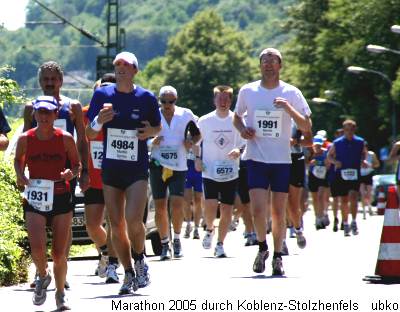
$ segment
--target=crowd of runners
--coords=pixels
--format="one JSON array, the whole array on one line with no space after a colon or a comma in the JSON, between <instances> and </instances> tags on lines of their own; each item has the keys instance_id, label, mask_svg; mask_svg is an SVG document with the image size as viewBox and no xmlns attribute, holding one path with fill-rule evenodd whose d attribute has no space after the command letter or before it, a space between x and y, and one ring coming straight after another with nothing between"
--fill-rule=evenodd
<instances>
[{"instance_id":1,"label":"crowd of runners","mask_svg":"<svg viewBox=\"0 0 400 312\"><path fill-rule=\"evenodd\" d=\"M255 273L264 273L266 260L272 248L272 275L285 275L282 256L289 254L285 240L288 227L290 237L295 237L299 248L306 248L303 219L310 192L315 214L316 230L325 229L333 221L333 231L343 230L345 236L358 235L357 212L360 191L364 213L371 212L371 188L374 169L379 168L379 161L363 139L355 135L356 122L346 119L331 143L325 130L312 133L311 110L299 89L281 80L282 56L278 49L266 48L259 55L260 80L245 84L238 92L235 110L231 109L235 91L228 85L218 85L213 89L214 103L209 103L211 112L199 117L179 102L179 91L172 86L162 86L157 96L133 82L139 68L138 60L133 53L123 52L114 58L115 74L108 74L96 83L90 105L83 108L79 102L62 95L63 71L56 62L46 62L39 67L38 78L44 95L26 105L24 115L24 132L18 140L15 158L16 183L24 190L24 212L33 261L37 271L34 283L33 304L40 305L46 301L46 290L52 279L46 256L46 225L53 230L52 243L53 273L56 285L55 297L58 310L70 310L64 289L69 287L67 280L67 261L71 239L71 222L74 206L74 191L77 181L84 194L87 231L101 255L96 273L108 283L120 283L116 269L121 265L125 273L119 294L128 294L150 284L149 269L144 252L145 228L143 222L149 182L156 207L156 223L162 246L160 260L183 257L181 237L201 240L204 249L214 248L214 257L227 257L224 242L242 217L245 228L245 246L259 245L252 267ZM267 246L267 233L272 233L274 247ZM171 212L172 236L170 230L169 207ZM334 215L328 216L330 205ZM215 222L219 211L219 223ZM108 227L102 227L105 219Z\"/></svg>"}]
</instances>

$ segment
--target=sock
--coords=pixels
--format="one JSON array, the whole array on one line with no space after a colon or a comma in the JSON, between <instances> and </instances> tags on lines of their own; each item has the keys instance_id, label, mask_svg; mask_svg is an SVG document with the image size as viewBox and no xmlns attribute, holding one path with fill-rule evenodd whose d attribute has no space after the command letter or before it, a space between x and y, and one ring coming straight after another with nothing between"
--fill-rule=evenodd
<instances>
[{"instance_id":1,"label":"sock","mask_svg":"<svg viewBox=\"0 0 400 312\"><path fill-rule=\"evenodd\" d=\"M295 228L295 232L298 233L302 232L302 228L300 226L299 228Z\"/></svg>"},{"instance_id":2,"label":"sock","mask_svg":"<svg viewBox=\"0 0 400 312\"><path fill-rule=\"evenodd\" d=\"M139 253L134 252L133 255L133 259L136 261L140 261L144 259L144 252L142 252L138 254Z\"/></svg>"},{"instance_id":3,"label":"sock","mask_svg":"<svg viewBox=\"0 0 400 312\"><path fill-rule=\"evenodd\" d=\"M104 246L99 247L101 255L105 255L104 256L108 255L107 249L107 245L102 245Z\"/></svg>"},{"instance_id":4,"label":"sock","mask_svg":"<svg viewBox=\"0 0 400 312\"><path fill-rule=\"evenodd\" d=\"M180 238L180 233L175 233L174 231L174 240L179 240Z\"/></svg>"},{"instance_id":5,"label":"sock","mask_svg":"<svg viewBox=\"0 0 400 312\"><path fill-rule=\"evenodd\" d=\"M217 245L222 246L223 244L223 242L217 242Z\"/></svg>"},{"instance_id":6,"label":"sock","mask_svg":"<svg viewBox=\"0 0 400 312\"><path fill-rule=\"evenodd\" d=\"M268 246L266 240L262 241L259 241L258 243L259 247L259 251L264 251L268 250Z\"/></svg>"},{"instance_id":7,"label":"sock","mask_svg":"<svg viewBox=\"0 0 400 312\"><path fill-rule=\"evenodd\" d=\"M110 264L118 265L119 261L118 263L118 259L119 258L110 256L109 259L109 264Z\"/></svg>"},{"instance_id":8,"label":"sock","mask_svg":"<svg viewBox=\"0 0 400 312\"><path fill-rule=\"evenodd\" d=\"M169 239L170 238L166 237L162 239L161 240L161 244L164 245L169 243Z\"/></svg>"},{"instance_id":9,"label":"sock","mask_svg":"<svg viewBox=\"0 0 400 312\"><path fill-rule=\"evenodd\" d=\"M125 274L129 273L133 275L134 277L135 275L132 267L128 267L130 268L125 269Z\"/></svg>"},{"instance_id":10,"label":"sock","mask_svg":"<svg viewBox=\"0 0 400 312\"><path fill-rule=\"evenodd\" d=\"M280 258L282 258L282 253L280 252L274 252L273 257L273 259Z\"/></svg>"}]
</instances>

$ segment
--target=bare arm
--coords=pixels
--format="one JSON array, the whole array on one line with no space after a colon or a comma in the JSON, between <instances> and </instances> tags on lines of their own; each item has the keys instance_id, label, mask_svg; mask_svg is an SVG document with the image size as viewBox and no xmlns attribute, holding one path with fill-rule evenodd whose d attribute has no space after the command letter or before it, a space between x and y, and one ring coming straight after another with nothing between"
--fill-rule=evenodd
<instances>
[{"instance_id":1,"label":"bare arm","mask_svg":"<svg viewBox=\"0 0 400 312\"><path fill-rule=\"evenodd\" d=\"M61 172L61 178L66 179L64 180L68 181L79 175L81 168L81 164L79 158L78 150L74 140L72 136L68 133L64 133L64 142L65 150L67 154L67 158L69 159L71 164L71 168L68 168Z\"/></svg>"},{"instance_id":2,"label":"bare arm","mask_svg":"<svg viewBox=\"0 0 400 312\"><path fill-rule=\"evenodd\" d=\"M26 177L24 172L25 168L25 163L26 165L25 159L27 144L27 138L25 134L23 134L18 138L16 149L14 161L14 169L16 173L17 180L17 184L20 189L23 189L25 185L27 185L29 182L28 178Z\"/></svg>"},{"instance_id":3,"label":"bare arm","mask_svg":"<svg viewBox=\"0 0 400 312\"><path fill-rule=\"evenodd\" d=\"M247 139L253 139L255 136L255 130L249 127L246 127L243 121L243 119L244 118L240 117L235 111L233 119L233 124L240 134L242 138Z\"/></svg>"},{"instance_id":4,"label":"bare arm","mask_svg":"<svg viewBox=\"0 0 400 312\"><path fill-rule=\"evenodd\" d=\"M24 132L32 128L33 114L33 106L31 102L29 102L25 104L23 115L24 120L23 131Z\"/></svg>"},{"instance_id":5,"label":"bare arm","mask_svg":"<svg viewBox=\"0 0 400 312\"><path fill-rule=\"evenodd\" d=\"M6 150L9 144L9 141L6 134L0 133L0 151L2 151Z\"/></svg>"},{"instance_id":6,"label":"bare arm","mask_svg":"<svg viewBox=\"0 0 400 312\"><path fill-rule=\"evenodd\" d=\"M399 159L399 157L398 153L400 149L400 142L396 142L393 146L389 154L387 161L388 163L392 163L397 160Z\"/></svg>"},{"instance_id":7,"label":"bare arm","mask_svg":"<svg viewBox=\"0 0 400 312\"><path fill-rule=\"evenodd\" d=\"M380 161L378 159L376 154L374 152L372 155L372 166L375 170L376 169L380 167Z\"/></svg>"}]
</instances>

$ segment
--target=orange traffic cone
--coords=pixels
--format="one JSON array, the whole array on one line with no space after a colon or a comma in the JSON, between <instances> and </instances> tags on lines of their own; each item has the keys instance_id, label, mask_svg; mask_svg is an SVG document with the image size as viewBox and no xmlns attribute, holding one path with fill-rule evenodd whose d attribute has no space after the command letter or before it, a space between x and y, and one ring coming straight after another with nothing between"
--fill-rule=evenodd
<instances>
[{"instance_id":1,"label":"orange traffic cone","mask_svg":"<svg viewBox=\"0 0 400 312\"><path fill-rule=\"evenodd\" d=\"M377 200L377 214L380 215L384 215L386 204L386 200L383 186L382 185L379 189Z\"/></svg>"},{"instance_id":2,"label":"orange traffic cone","mask_svg":"<svg viewBox=\"0 0 400 312\"><path fill-rule=\"evenodd\" d=\"M395 186L390 186L388 190L387 203L384 216L384 221L378 257L375 274L383 278L400 278L400 224L399 203Z\"/></svg>"}]
</instances>

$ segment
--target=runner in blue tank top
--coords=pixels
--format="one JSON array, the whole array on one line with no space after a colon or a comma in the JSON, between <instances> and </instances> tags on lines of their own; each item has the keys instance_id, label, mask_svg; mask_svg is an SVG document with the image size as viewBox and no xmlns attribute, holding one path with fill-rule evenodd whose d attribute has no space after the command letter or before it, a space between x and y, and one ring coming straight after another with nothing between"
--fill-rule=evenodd
<instances>
[{"instance_id":1,"label":"runner in blue tank top","mask_svg":"<svg viewBox=\"0 0 400 312\"><path fill-rule=\"evenodd\" d=\"M143 222L144 211L147 199L148 173L149 164L148 160L147 139L156 136L161 129L161 118L156 97L150 92L132 83L133 79L138 71L138 61L134 54L127 52L120 52L114 60L116 83L104 88L97 89L94 93L87 116L91 122L86 128L86 132L89 139L94 139L103 128L104 137L103 146L104 155L102 163L102 172L103 188L105 203L109 214L112 231L112 243L125 270L125 276L123 284L120 289L119 294L127 294L149 284L148 266L145 262L144 255L145 230ZM131 260L131 244L133 249L134 269Z\"/></svg>"},{"instance_id":2,"label":"runner in blue tank top","mask_svg":"<svg viewBox=\"0 0 400 312\"><path fill-rule=\"evenodd\" d=\"M332 186L333 191L339 198L344 228L344 236L350 236L350 227L348 223L349 205L349 200L352 217L351 230L354 236L358 234L358 230L356 220L358 195L360 184L360 166L367 166L365 159L366 153L364 139L355 135L356 125L355 121L351 120L345 120L343 124L344 135L336 139L333 144L328 153L328 159L330 163L334 164L335 168L335 177Z\"/></svg>"}]
</instances>

